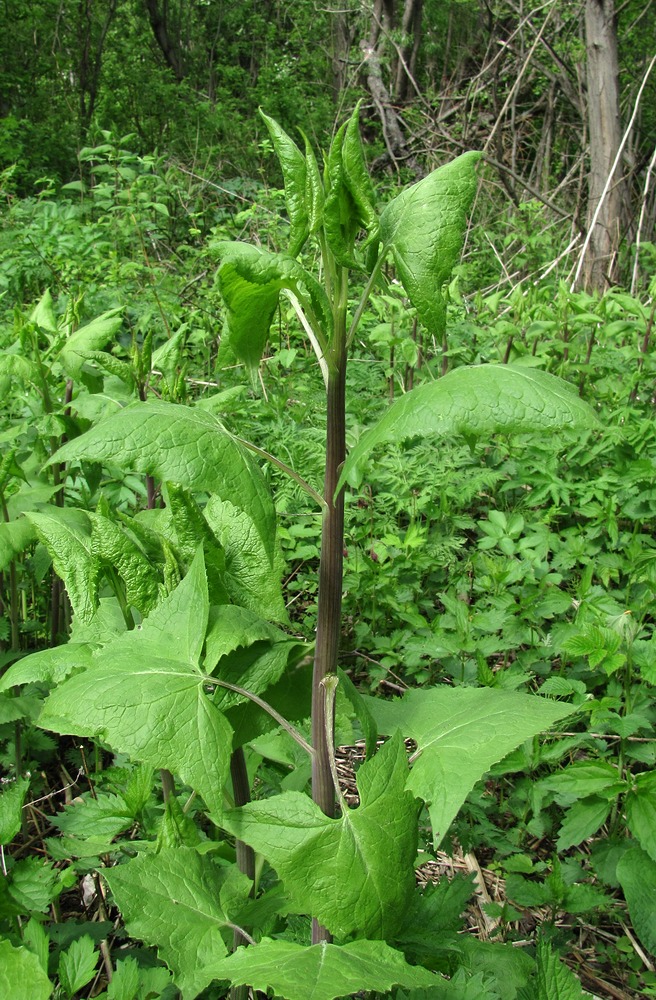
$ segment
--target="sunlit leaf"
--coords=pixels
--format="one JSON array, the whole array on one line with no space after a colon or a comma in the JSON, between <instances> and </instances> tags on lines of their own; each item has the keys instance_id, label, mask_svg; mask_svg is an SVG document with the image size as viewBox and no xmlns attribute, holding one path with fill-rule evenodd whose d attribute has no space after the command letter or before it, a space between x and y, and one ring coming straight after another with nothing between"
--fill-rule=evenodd
<instances>
[{"instance_id":1,"label":"sunlit leaf","mask_svg":"<svg viewBox=\"0 0 656 1000\"><path fill-rule=\"evenodd\" d=\"M503 365L481 365L457 368L444 377L411 390L394 402L378 423L362 436L347 458L338 486L356 478L356 469L378 445L389 442L397 443L415 437L445 438L457 435L488 438L497 433L512 434L540 431L546 433L562 428L590 428L597 425L596 417L591 409L568 383L546 372Z\"/></svg>"}]
</instances>

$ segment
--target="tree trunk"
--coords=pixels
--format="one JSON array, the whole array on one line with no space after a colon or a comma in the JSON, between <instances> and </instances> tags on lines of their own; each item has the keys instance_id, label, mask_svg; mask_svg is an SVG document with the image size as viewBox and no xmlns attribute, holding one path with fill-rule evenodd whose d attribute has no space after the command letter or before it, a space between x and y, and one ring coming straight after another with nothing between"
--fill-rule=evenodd
<instances>
[{"instance_id":1,"label":"tree trunk","mask_svg":"<svg viewBox=\"0 0 656 1000\"><path fill-rule=\"evenodd\" d=\"M79 57L78 64L79 110L79 128L81 140L85 138L94 113L101 73L105 42L109 28L116 12L117 0L110 0L104 6L104 21L99 25L94 24L94 0L80 0L78 7L78 21L79 25L78 44Z\"/></svg>"},{"instance_id":2,"label":"tree trunk","mask_svg":"<svg viewBox=\"0 0 656 1000\"><path fill-rule=\"evenodd\" d=\"M619 163L602 201L602 196L620 146L621 139L618 76L617 29L613 0L586 0L585 21L586 32L588 111L590 162L588 186L588 228L592 227L584 271L584 280L587 288L601 292L614 283L617 273L617 253L620 242L623 195L623 181Z\"/></svg>"},{"instance_id":3,"label":"tree trunk","mask_svg":"<svg viewBox=\"0 0 656 1000\"><path fill-rule=\"evenodd\" d=\"M417 59L420 47L423 7L423 0L405 0L401 23L402 41L397 52L396 78L393 92L395 100L399 103L403 103L408 99L410 86L415 78Z\"/></svg>"},{"instance_id":4,"label":"tree trunk","mask_svg":"<svg viewBox=\"0 0 656 1000\"><path fill-rule=\"evenodd\" d=\"M158 0L144 0L145 5L149 20L154 36L167 64L172 71L177 81L181 82L185 76L185 70L179 43L179 39L174 41L170 31L168 15L168 0L163 0L161 11Z\"/></svg>"},{"instance_id":5,"label":"tree trunk","mask_svg":"<svg viewBox=\"0 0 656 1000\"><path fill-rule=\"evenodd\" d=\"M387 154L384 158L397 168L400 160L417 174L421 173L419 166L406 147L406 140L401 122L388 89L384 82L381 58L385 50L394 26L394 0L376 0L372 14L369 37L361 40L360 47L363 57L363 65L366 75L366 84L381 122ZM422 4L408 0L404 14L412 9L417 11L420 19ZM407 80L407 74L404 70L404 75Z\"/></svg>"}]
</instances>

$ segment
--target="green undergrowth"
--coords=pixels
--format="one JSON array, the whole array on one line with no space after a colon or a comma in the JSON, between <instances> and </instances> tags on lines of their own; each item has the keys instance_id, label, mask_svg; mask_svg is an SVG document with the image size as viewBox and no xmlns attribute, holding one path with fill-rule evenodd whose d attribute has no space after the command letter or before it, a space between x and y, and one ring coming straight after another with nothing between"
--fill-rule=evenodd
<instances>
[{"instance_id":1,"label":"green undergrowth","mask_svg":"<svg viewBox=\"0 0 656 1000\"><path fill-rule=\"evenodd\" d=\"M354 995L414 1000L579 999L583 990L559 956L577 967L576 941L583 926L592 934L594 969L635 996L653 996L656 911L656 643L652 605L656 588L653 287L638 298L616 288L599 299L552 281L483 293L470 288L476 268L441 277L448 323L430 333L425 302L386 262L385 278L365 300L366 250L355 244L348 314L364 303L346 375L346 471L343 598L335 720L337 745L361 744L364 761L351 781L360 805L325 817L308 796L311 667L317 625L325 435L321 356L300 333L293 302L276 298L259 357L243 357L226 287L215 284L218 251L231 263L227 241L253 242L281 268L278 250L291 237L306 307L320 300L309 280L317 250L294 233L294 199L250 181L215 199L162 163L134 156L108 134L106 144L84 153L89 181L7 206L0 229L1 352L0 697L0 991L12 997L245 998L248 987L297 1000ZM583 399L597 420L526 433L518 415L482 434L486 396L473 381L464 394L467 421L442 399L444 374L506 364L515 388L529 378L540 400L554 374L571 385L562 397L573 412ZM473 884L462 877L417 890L413 871L439 848L473 853L505 881L504 901L487 905L496 944L460 933ZM411 391L427 392L452 422L439 436L402 411ZM339 182L361 211L361 227L375 233L376 216L358 172ZM403 873L370 889L360 844L374 869ZM249 805L234 783L237 750L254 800ZM274 130L290 182L301 162ZM333 938L311 946L310 914L329 928ZM355 148L343 145L330 187ZM247 845L256 852L249 875L243 864ZM398 274L408 262L395 246Z\"/></svg>"}]
</instances>

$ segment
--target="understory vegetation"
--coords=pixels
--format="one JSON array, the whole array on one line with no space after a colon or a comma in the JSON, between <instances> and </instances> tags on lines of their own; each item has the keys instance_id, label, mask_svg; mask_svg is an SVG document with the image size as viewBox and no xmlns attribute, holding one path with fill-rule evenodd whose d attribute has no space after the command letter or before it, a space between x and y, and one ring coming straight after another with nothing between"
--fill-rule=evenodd
<instances>
[{"instance_id":1,"label":"understory vegetation","mask_svg":"<svg viewBox=\"0 0 656 1000\"><path fill-rule=\"evenodd\" d=\"M272 177L281 159L284 189L253 176L208 182L110 132L79 154L85 178L8 200L0 220L0 438L0 643L0 994L15 999L105 997L110 1000L277 996L293 1000L391 996L398 1000L508 1000L656 996L656 593L655 246L641 242L639 281L595 295L575 287L543 204L533 200L492 212L491 169L463 156L454 174L427 174L442 253L419 276L412 188L368 181L354 112L334 138L323 169L308 142L303 152L265 115ZM323 627L319 592L322 526L344 486L343 583L335 684L321 682L323 734L335 726L335 755L327 738L329 798L339 800L336 816L307 795L319 742L312 728L312 658ZM346 452L327 476L326 423L341 316L350 357L344 368ZM493 900L473 875L430 875L444 856L472 859L503 887ZM443 430L402 406L420 389L445 410ZM505 391L449 379L503 371L512 379ZM472 900L485 917L463 934ZM545 422L528 419L533 402Z\"/></svg>"}]
</instances>

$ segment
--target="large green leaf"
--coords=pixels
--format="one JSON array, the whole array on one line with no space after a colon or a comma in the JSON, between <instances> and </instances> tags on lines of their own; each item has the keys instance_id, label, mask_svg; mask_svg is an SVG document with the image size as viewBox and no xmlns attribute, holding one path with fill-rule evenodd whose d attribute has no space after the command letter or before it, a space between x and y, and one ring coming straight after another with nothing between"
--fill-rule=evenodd
<instances>
[{"instance_id":1,"label":"large green leaf","mask_svg":"<svg viewBox=\"0 0 656 1000\"><path fill-rule=\"evenodd\" d=\"M617 877L622 887L629 910L633 926L642 943L652 954L656 955L656 862L644 851L636 846L623 854L617 866Z\"/></svg>"},{"instance_id":2,"label":"large green leaf","mask_svg":"<svg viewBox=\"0 0 656 1000\"><path fill-rule=\"evenodd\" d=\"M232 869L220 869L209 857L200 855L191 847L162 848L157 854L143 855L125 864L103 872L130 934L148 944L157 946L160 956L172 970L177 985L185 998L193 998L216 977L215 966L227 955L227 947L221 932L232 927L226 908L245 903L251 888L251 882Z\"/></svg>"},{"instance_id":3,"label":"large green leaf","mask_svg":"<svg viewBox=\"0 0 656 1000\"><path fill-rule=\"evenodd\" d=\"M160 480L178 483L195 491L211 492L247 511L254 522L268 557L272 562L275 548L275 511L270 491L257 464L214 415L203 410L157 400L147 404L135 403L110 416L81 436L65 444L52 460L65 462L80 460L115 463L123 468L153 475Z\"/></svg>"},{"instance_id":4,"label":"large green leaf","mask_svg":"<svg viewBox=\"0 0 656 1000\"><path fill-rule=\"evenodd\" d=\"M380 235L383 245L383 255L391 250L401 282L422 321L432 333L441 333L445 320L445 305L442 290L460 256L467 218L476 190L477 182L475 167L481 154L477 152L467 152L436 170L415 184L405 189L385 207L380 220Z\"/></svg>"},{"instance_id":5,"label":"large green leaf","mask_svg":"<svg viewBox=\"0 0 656 1000\"><path fill-rule=\"evenodd\" d=\"M204 516L210 530L220 543L225 553L225 569L223 580L231 601L248 609L269 620L287 623L288 617L282 591L280 565L277 560L268 558L270 543L266 546L248 510L241 510L229 501L211 497L204 510Z\"/></svg>"},{"instance_id":6,"label":"large green leaf","mask_svg":"<svg viewBox=\"0 0 656 1000\"><path fill-rule=\"evenodd\" d=\"M58 357L61 364L67 374L74 379L79 379L82 367L90 352L95 352L103 349L121 327L123 322L122 315L122 307L108 311L77 330L68 338L61 349Z\"/></svg>"},{"instance_id":7,"label":"large green leaf","mask_svg":"<svg viewBox=\"0 0 656 1000\"><path fill-rule=\"evenodd\" d=\"M249 844L266 858L277 871L296 909L316 916L334 935L342 937L354 933L373 938L391 937L399 927L413 894L415 882L413 868L417 844L417 808L413 796L404 790L407 774L406 754L402 740L397 735L358 771L357 780L361 803L358 809L346 809L340 819L328 819L306 795L290 792L265 800L253 802L228 814L222 823L236 836Z\"/></svg>"},{"instance_id":8,"label":"large green leaf","mask_svg":"<svg viewBox=\"0 0 656 1000\"><path fill-rule=\"evenodd\" d=\"M282 170L285 189L285 199L291 226L288 251L290 256L295 257L301 250L309 234L309 208L306 197L307 185L307 173L305 157L296 144L276 121L260 110L260 114L266 125L270 135Z\"/></svg>"},{"instance_id":9,"label":"large green leaf","mask_svg":"<svg viewBox=\"0 0 656 1000\"><path fill-rule=\"evenodd\" d=\"M494 764L522 743L574 711L573 706L533 696L493 689L452 688L444 687L411 690L398 700L366 699L382 734L389 734L398 729L417 743L417 751L406 787L428 804L435 845L439 844L473 786Z\"/></svg>"},{"instance_id":10,"label":"large green leaf","mask_svg":"<svg viewBox=\"0 0 656 1000\"><path fill-rule=\"evenodd\" d=\"M48 1000L52 993L53 987L41 966L38 956L24 947L15 947L7 940L0 940L0 996L17 1000Z\"/></svg>"},{"instance_id":11,"label":"large green leaf","mask_svg":"<svg viewBox=\"0 0 656 1000\"><path fill-rule=\"evenodd\" d=\"M560 428L588 428L596 426L597 420L591 409L568 383L548 373L534 369L516 368L506 365L480 365L457 368L442 378L414 389L399 398L387 411L378 423L364 434L349 454L341 476L339 486L356 478L356 469L375 447L386 442L396 442L415 437L452 437L456 435L488 437L496 433L550 432Z\"/></svg>"},{"instance_id":12,"label":"large green leaf","mask_svg":"<svg viewBox=\"0 0 656 1000\"><path fill-rule=\"evenodd\" d=\"M274 941L265 938L256 947L238 948L233 955L214 965L212 970L217 979L228 979L233 985L249 985L265 994L268 989L286 1000L333 1000L337 997L346 997L363 990L387 992L395 985L410 987L429 986L438 978L426 969L410 966L402 954L380 941L359 940L343 946L323 943L308 947L281 940Z\"/></svg>"},{"instance_id":13,"label":"large green leaf","mask_svg":"<svg viewBox=\"0 0 656 1000\"><path fill-rule=\"evenodd\" d=\"M319 283L293 257L268 252L262 248L239 242L221 242L215 245L222 261L217 274L219 289L226 306L229 345L237 357L252 369L258 365L262 356L281 291L287 289L296 295L302 303L314 330L328 339L331 333L332 315L325 292Z\"/></svg>"},{"instance_id":14,"label":"large green leaf","mask_svg":"<svg viewBox=\"0 0 656 1000\"><path fill-rule=\"evenodd\" d=\"M74 613L84 621L91 620L98 603L98 587L99 561L93 551L91 539L91 523L86 512L72 508L62 508L51 505L41 513L29 512L25 515L33 525L41 542L45 545L52 559L55 570L64 582Z\"/></svg>"},{"instance_id":15,"label":"large green leaf","mask_svg":"<svg viewBox=\"0 0 656 1000\"><path fill-rule=\"evenodd\" d=\"M99 738L118 750L155 768L165 768L175 773L202 795L208 808L218 817L222 809L222 790L227 778L232 742L232 728L204 692L205 676L198 664L204 640L209 611L206 582L201 551L182 582L146 619L140 629L125 633L94 655L92 666L57 687L44 706L38 725L58 732Z\"/></svg>"}]
</instances>

